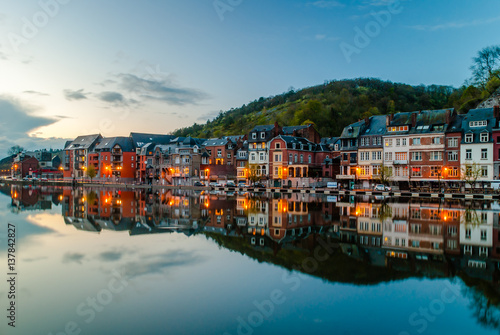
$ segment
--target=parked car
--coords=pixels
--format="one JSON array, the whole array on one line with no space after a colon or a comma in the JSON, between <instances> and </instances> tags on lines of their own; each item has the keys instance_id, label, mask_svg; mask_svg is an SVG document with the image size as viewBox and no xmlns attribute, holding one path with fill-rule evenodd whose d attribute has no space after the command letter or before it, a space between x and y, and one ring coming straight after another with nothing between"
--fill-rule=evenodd
<instances>
[{"instance_id":1,"label":"parked car","mask_svg":"<svg viewBox=\"0 0 500 335\"><path fill-rule=\"evenodd\" d=\"M197 186L202 187L206 185L202 182L198 181L197 181L195 183L194 181L194 186Z\"/></svg>"},{"instance_id":2,"label":"parked car","mask_svg":"<svg viewBox=\"0 0 500 335\"><path fill-rule=\"evenodd\" d=\"M239 182L238 185L238 187L249 187L249 185L244 182Z\"/></svg>"},{"instance_id":3,"label":"parked car","mask_svg":"<svg viewBox=\"0 0 500 335\"><path fill-rule=\"evenodd\" d=\"M236 184L234 182L230 181L226 183L226 187L236 187Z\"/></svg>"},{"instance_id":4,"label":"parked car","mask_svg":"<svg viewBox=\"0 0 500 335\"><path fill-rule=\"evenodd\" d=\"M379 191L391 191L392 189L391 187L381 184L377 184L374 188L374 190Z\"/></svg>"},{"instance_id":5,"label":"parked car","mask_svg":"<svg viewBox=\"0 0 500 335\"><path fill-rule=\"evenodd\" d=\"M266 186L264 184L257 182L252 185L256 188L266 188Z\"/></svg>"},{"instance_id":6,"label":"parked car","mask_svg":"<svg viewBox=\"0 0 500 335\"><path fill-rule=\"evenodd\" d=\"M209 185L211 187L220 187L220 184L216 182L210 182Z\"/></svg>"}]
</instances>

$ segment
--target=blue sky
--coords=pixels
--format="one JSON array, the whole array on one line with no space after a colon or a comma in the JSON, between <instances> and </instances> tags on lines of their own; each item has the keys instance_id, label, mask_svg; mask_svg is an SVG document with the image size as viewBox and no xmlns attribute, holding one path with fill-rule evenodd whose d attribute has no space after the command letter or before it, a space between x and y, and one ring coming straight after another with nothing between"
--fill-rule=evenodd
<instances>
[{"instance_id":1,"label":"blue sky","mask_svg":"<svg viewBox=\"0 0 500 335\"><path fill-rule=\"evenodd\" d=\"M80 134L100 132L105 136L126 135L131 131L166 133L183 126L204 122L219 112L259 98L282 93L293 87L297 89L322 83L326 80L361 77L373 77L411 84L436 84L460 86L470 75L471 58L483 47L500 43L500 3L494 0L477 2L461 0L427 1L353 0L349 1L307 0L228 0L140 1L51 0L15 2L0 0L0 114L0 155L13 143L28 147L61 147L63 139L73 138Z\"/></svg>"}]
</instances>

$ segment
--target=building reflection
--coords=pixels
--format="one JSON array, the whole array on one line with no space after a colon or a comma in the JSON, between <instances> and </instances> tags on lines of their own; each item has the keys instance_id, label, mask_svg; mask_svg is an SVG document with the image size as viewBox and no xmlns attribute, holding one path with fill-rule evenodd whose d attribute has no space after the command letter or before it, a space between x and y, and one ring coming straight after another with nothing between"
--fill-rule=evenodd
<instances>
[{"instance_id":1,"label":"building reflection","mask_svg":"<svg viewBox=\"0 0 500 335\"><path fill-rule=\"evenodd\" d=\"M412 276L441 277L459 276L465 280L481 280L487 282L489 293L499 298L500 231L499 227L500 203L452 199L412 199L373 197L332 196L326 197L300 193L276 194L272 193L252 194L244 192L222 193L193 192L182 190L175 190L57 189L20 188L13 185L11 189L12 207L16 211L49 209L54 205L60 205L65 222L79 230L92 232L111 231L128 231L131 236L139 235L177 232L187 235L204 234L220 245L263 261L275 263L288 268L296 268L305 256L314 254L314 250L324 241L335 246L335 254L314 274L333 281L349 280L355 283L368 283ZM333 267L346 266L346 259L350 259L354 270L345 277L340 277L332 272ZM367 277L360 279L355 272L362 268Z\"/></svg>"}]
</instances>

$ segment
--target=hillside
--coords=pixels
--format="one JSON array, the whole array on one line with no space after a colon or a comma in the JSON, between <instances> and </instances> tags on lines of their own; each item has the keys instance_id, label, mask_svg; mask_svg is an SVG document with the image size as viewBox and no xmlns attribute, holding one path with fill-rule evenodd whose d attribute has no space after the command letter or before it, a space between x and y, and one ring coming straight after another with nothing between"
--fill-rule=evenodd
<instances>
[{"instance_id":1,"label":"hillside","mask_svg":"<svg viewBox=\"0 0 500 335\"><path fill-rule=\"evenodd\" d=\"M448 86L424 85L414 86L376 79L364 78L328 82L324 84L306 88L296 91L292 90L282 94L266 98L262 97L238 108L221 113L215 118L202 125L198 124L177 130L172 133L177 136L190 136L206 138L228 135L245 134L257 124L271 124L276 121L282 125L298 125L308 121L313 121L322 136L338 136L345 126L360 119L371 115L450 107L460 108L463 103L461 99L465 88L457 89Z\"/></svg>"}]
</instances>

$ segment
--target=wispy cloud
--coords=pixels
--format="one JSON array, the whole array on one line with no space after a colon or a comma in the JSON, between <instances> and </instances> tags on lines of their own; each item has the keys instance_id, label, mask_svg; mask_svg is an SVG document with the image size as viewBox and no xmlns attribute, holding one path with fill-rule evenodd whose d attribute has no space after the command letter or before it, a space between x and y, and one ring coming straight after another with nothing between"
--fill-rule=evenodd
<instances>
[{"instance_id":1,"label":"wispy cloud","mask_svg":"<svg viewBox=\"0 0 500 335\"><path fill-rule=\"evenodd\" d=\"M70 101L73 100L78 100L87 99L87 95L90 93L84 93L84 91L83 89L77 90L66 89L62 91L66 99Z\"/></svg>"},{"instance_id":2,"label":"wispy cloud","mask_svg":"<svg viewBox=\"0 0 500 335\"><path fill-rule=\"evenodd\" d=\"M85 255L80 253L65 253L62 261L64 263L72 263L82 264L82 261L85 257Z\"/></svg>"},{"instance_id":3,"label":"wispy cloud","mask_svg":"<svg viewBox=\"0 0 500 335\"><path fill-rule=\"evenodd\" d=\"M200 90L192 88L186 88L180 87L174 83L169 79L159 80L161 79L149 79L141 78L133 74L121 74L117 76L120 80L119 87L131 93L137 94L141 98L166 102L167 104L180 105L197 104L205 99L209 98L208 94Z\"/></svg>"},{"instance_id":4,"label":"wispy cloud","mask_svg":"<svg viewBox=\"0 0 500 335\"><path fill-rule=\"evenodd\" d=\"M320 0L321 1L308 2L307 5L309 6L313 6L319 8L324 8L322 9L329 8L344 7L346 6L338 1L334 1Z\"/></svg>"},{"instance_id":5,"label":"wispy cloud","mask_svg":"<svg viewBox=\"0 0 500 335\"><path fill-rule=\"evenodd\" d=\"M108 91L97 94L98 99L105 102L114 103L122 103L122 104L126 103L126 100L122 94L118 92L117 92Z\"/></svg>"},{"instance_id":6,"label":"wispy cloud","mask_svg":"<svg viewBox=\"0 0 500 335\"><path fill-rule=\"evenodd\" d=\"M457 29L474 26L483 25L494 23L500 20L500 16L486 19L477 19L469 21L452 22L442 23L434 25L416 25L408 26L408 28L416 30L425 31L433 31L449 29Z\"/></svg>"},{"instance_id":7,"label":"wispy cloud","mask_svg":"<svg viewBox=\"0 0 500 335\"><path fill-rule=\"evenodd\" d=\"M36 95L45 96L49 96L49 94L41 92L30 90L26 90L28 91L24 91L23 93Z\"/></svg>"}]
</instances>

